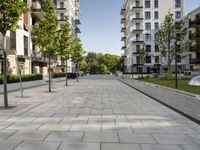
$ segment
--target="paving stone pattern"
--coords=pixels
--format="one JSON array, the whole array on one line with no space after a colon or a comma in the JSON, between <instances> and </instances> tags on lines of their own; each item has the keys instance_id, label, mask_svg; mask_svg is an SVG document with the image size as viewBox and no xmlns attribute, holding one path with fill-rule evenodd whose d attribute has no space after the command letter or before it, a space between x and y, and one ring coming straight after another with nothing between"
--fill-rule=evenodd
<instances>
[{"instance_id":1,"label":"paving stone pattern","mask_svg":"<svg viewBox=\"0 0 200 150\"><path fill-rule=\"evenodd\" d=\"M70 86L66 87L64 82L55 83L54 88L55 92L47 93L48 86L44 86L25 90L25 98L19 98L20 92L9 93L9 104L17 107L7 110L0 109L0 150L200 150L200 126L177 113L162 105L111 77L101 76L92 76L81 79L79 83L72 81L69 82ZM0 105L3 105L3 95L0 95L1 100Z\"/></svg>"}]
</instances>

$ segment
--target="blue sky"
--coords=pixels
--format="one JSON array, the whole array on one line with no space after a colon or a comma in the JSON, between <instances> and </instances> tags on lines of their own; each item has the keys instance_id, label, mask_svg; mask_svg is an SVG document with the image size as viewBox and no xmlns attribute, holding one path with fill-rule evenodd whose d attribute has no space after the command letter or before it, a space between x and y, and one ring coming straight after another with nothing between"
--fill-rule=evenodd
<instances>
[{"instance_id":1,"label":"blue sky","mask_svg":"<svg viewBox=\"0 0 200 150\"><path fill-rule=\"evenodd\" d=\"M100 53L108 53L121 55L120 54L124 52L121 49L122 42L120 41L121 37L120 28L121 30L120 18L121 18L120 14L120 10L122 6L123 2L123 0L80 0L81 4L81 15L80 19L82 23L80 27L82 32L80 36L85 50L88 52L89 51L94 51ZM199 6L200 2L200 0L185 0L185 13L187 13L193 10Z\"/></svg>"}]
</instances>

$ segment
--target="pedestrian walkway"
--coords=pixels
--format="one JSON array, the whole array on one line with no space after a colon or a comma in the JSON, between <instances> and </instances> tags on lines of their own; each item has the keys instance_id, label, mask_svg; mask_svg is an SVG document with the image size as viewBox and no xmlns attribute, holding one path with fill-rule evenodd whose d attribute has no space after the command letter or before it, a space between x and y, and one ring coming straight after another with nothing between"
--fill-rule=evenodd
<instances>
[{"instance_id":1,"label":"pedestrian walkway","mask_svg":"<svg viewBox=\"0 0 200 150\"><path fill-rule=\"evenodd\" d=\"M160 101L160 102L170 106L176 109L197 120L197 122L200 122L200 100L199 98L188 95L178 92L163 88L147 83L141 82L136 80L128 79L123 79L125 80L120 80L123 82L144 93Z\"/></svg>"},{"instance_id":2,"label":"pedestrian walkway","mask_svg":"<svg viewBox=\"0 0 200 150\"><path fill-rule=\"evenodd\" d=\"M200 126L168 108L111 77L88 77L82 80L78 83L70 80L69 87L64 86L64 82L54 84L54 93L48 93L46 86L25 90L25 98L21 99L19 92L9 93L10 105L17 107L7 110L0 110L0 150L85 150L200 150ZM0 94L1 106L4 97Z\"/></svg>"}]
</instances>

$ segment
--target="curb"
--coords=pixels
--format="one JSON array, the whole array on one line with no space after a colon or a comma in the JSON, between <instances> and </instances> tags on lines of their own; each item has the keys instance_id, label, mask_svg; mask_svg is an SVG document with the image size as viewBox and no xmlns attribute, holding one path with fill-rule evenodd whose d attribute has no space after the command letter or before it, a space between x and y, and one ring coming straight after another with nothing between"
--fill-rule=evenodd
<instances>
[{"instance_id":1,"label":"curb","mask_svg":"<svg viewBox=\"0 0 200 150\"><path fill-rule=\"evenodd\" d=\"M180 114L192 121L200 125L200 120L197 119L193 117L178 109L176 109L176 108L169 105L150 95L146 93L141 90L140 90L137 88L136 88L133 86L127 83L120 79L116 79L119 81L128 86L141 93L147 96L148 97L149 97L154 100L163 105Z\"/></svg>"}]
</instances>

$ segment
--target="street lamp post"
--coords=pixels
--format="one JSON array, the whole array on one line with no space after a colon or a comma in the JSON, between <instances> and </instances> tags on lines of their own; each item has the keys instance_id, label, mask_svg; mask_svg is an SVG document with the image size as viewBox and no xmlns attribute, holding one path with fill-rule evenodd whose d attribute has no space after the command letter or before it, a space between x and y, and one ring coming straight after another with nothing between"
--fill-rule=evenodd
<instances>
[{"instance_id":1,"label":"street lamp post","mask_svg":"<svg viewBox=\"0 0 200 150\"><path fill-rule=\"evenodd\" d=\"M177 42L175 42L175 88L178 89L178 70L177 57Z\"/></svg>"}]
</instances>

